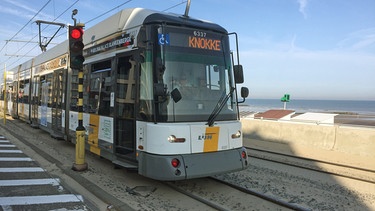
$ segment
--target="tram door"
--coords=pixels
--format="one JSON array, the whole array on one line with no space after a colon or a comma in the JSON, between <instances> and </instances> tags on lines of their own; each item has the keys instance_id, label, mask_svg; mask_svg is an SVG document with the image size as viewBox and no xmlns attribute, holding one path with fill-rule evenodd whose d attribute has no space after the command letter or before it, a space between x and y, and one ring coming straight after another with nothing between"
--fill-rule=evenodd
<instances>
[{"instance_id":1,"label":"tram door","mask_svg":"<svg viewBox=\"0 0 375 211\"><path fill-rule=\"evenodd\" d=\"M136 65L134 61L131 56L121 56L123 57L118 57L117 64L116 90L115 103L115 111L116 118L115 125L115 152L117 156L123 157L130 160L136 160L135 151L135 107L136 85L135 75L136 69Z\"/></svg>"},{"instance_id":2,"label":"tram door","mask_svg":"<svg viewBox=\"0 0 375 211\"><path fill-rule=\"evenodd\" d=\"M62 109L63 89L63 82L64 84L62 68L58 70L55 70L53 74L52 91L52 131L53 131L52 135L53 137L63 139L64 137L62 129Z\"/></svg>"},{"instance_id":3,"label":"tram door","mask_svg":"<svg viewBox=\"0 0 375 211\"><path fill-rule=\"evenodd\" d=\"M39 95L39 91L38 93L39 88L40 78L39 76L35 76L33 80L33 84L31 96L31 125L34 127L38 127L38 113Z\"/></svg>"}]
</instances>

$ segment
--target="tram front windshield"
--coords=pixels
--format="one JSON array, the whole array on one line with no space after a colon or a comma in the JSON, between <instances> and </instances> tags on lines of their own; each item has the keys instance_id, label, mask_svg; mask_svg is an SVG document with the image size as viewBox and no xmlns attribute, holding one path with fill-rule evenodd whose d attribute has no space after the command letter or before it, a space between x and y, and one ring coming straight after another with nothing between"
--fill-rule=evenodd
<instances>
[{"instance_id":1,"label":"tram front windshield","mask_svg":"<svg viewBox=\"0 0 375 211\"><path fill-rule=\"evenodd\" d=\"M163 89L164 94L158 95L154 95L155 115L156 121L161 122L209 121L210 116L215 115L215 121L230 120L235 120L237 116L236 94L233 90L235 86L233 77L228 40L227 35L201 30L186 29L182 31L181 28L163 27L158 29L158 49L154 59L154 84L158 84L159 88Z\"/></svg>"}]
</instances>

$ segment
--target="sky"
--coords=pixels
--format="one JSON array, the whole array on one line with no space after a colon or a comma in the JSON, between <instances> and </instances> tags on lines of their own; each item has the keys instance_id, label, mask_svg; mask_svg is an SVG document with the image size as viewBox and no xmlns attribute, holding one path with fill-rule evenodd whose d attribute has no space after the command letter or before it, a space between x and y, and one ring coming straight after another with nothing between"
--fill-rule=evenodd
<instances>
[{"instance_id":1,"label":"sky","mask_svg":"<svg viewBox=\"0 0 375 211\"><path fill-rule=\"evenodd\" d=\"M279 99L286 93L290 94L291 99L329 100L375 100L375 0L219 0L191 0L189 16L214 22L224 27L230 32L237 32L239 39L240 62L243 66L245 81L241 86L249 87L250 92L249 99ZM41 53L39 46L38 26L35 21L39 20L69 24L73 24L71 17L72 9L78 9L77 20L86 24L87 29L113 14L125 8L131 8L138 7L180 14L185 12L186 1L178 0L60 0L0 0L0 72L1 76L5 67L9 70L19 64L28 60ZM66 39L66 28L62 28L47 47L49 49ZM60 27L41 23L42 31L42 36L49 37ZM235 50L234 44L230 49Z\"/></svg>"}]
</instances>

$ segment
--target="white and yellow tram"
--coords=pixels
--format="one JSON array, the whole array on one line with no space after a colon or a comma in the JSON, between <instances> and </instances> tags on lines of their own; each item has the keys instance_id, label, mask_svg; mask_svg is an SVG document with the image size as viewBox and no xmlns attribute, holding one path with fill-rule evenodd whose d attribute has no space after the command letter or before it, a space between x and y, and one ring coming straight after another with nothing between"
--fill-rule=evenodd
<instances>
[{"instance_id":1,"label":"white and yellow tram","mask_svg":"<svg viewBox=\"0 0 375 211\"><path fill-rule=\"evenodd\" d=\"M137 168L139 174L159 180L180 180L201 177L244 169L248 166L247 155L242 145L241 123L239 122L236 82L243 82L242 66L234 65L229 46L228 32L217 24L177 15L137 8L123 10L85 31L84 36L84 51L85 61L84 68L83 123L86 130L86 149L110 160L116 165L128 168ZM69 67L68 40L44 53L13 69L13 78L10 114L50 133L53 137L74 142L78 123L78 73ZM248 90L244 88L243 93L245 98Z\"/></svg>"}]
</instances>

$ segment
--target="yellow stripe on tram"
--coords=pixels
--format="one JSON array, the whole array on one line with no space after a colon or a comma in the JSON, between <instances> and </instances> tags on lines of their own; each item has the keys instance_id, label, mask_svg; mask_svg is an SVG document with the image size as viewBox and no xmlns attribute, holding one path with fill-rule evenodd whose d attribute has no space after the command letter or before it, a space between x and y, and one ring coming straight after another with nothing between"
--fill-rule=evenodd
<instances>
[{"instance_id":1,"label":"yellow stripe on tram","mask_svg":"<svg viewBox=\"0 0 375 211\"><path fill-rule=\"evenodd\" d=\"M210 152L217 151L218 149L219 136L219 132L220 128L218 127L207 127L206 130L204 140L204 147L203 151L206 152Z\"/></svg>"}]
</instances>

